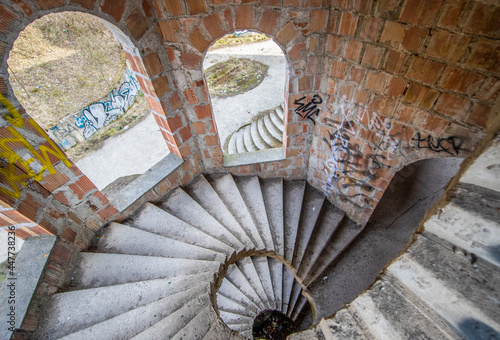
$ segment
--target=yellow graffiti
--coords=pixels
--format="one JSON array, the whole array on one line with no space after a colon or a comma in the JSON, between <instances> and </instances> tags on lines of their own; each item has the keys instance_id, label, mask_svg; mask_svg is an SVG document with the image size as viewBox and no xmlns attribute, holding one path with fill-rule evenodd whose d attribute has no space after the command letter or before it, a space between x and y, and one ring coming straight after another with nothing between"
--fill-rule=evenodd
<instances>
[{"instance_id":1,"label":"yellow graffiti","mask_svg":"<svg viewBox=\"0 0 500 340\"><path fill-rule=\"evenodd\" d=\"M72 165L65 155L53 141L48 136L42 128L31 118L28 123L49 143L50 147L43 145L39 146L38 152L14 127L7 127L7 129L12 136L11 138L0 138L0 157L5 164L0 168L0 175L4 176L12 191L0 186L0 194L5 194L13 198L19 198L21 194L20 190L20 186L26 187L30 178L40 182L46 169L51 175L56 173L49 155L52 155L63 162L66 166L71 167ZM0 94L0 103L5 106L12 115L12 117L5 117L12 125L19 128L24 126L24 121L17 111L8 100ZM24 159L11 148L10 144L14 145L18 144L27 149L33 157ZM42 166L36 173L30 166L36 159Z\"/></svg>"}]
</instances>

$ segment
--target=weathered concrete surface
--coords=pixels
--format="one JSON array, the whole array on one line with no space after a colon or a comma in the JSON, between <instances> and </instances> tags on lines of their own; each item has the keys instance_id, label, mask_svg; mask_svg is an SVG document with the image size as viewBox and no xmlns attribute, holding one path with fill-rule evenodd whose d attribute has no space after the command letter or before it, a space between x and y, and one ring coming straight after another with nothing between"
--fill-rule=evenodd
<instances>
[{"instance_id":1,"label":"weathered concrete surface","mask_svg":"<svg viewBox=\"0 0 500 340\"><path fill-rule=\"evenodd\" d=\"M474 184L491 190L500 191L500 136L497 136L496 140L469 168L460 179L460 182Z\"/></svg>"}]
</instances>

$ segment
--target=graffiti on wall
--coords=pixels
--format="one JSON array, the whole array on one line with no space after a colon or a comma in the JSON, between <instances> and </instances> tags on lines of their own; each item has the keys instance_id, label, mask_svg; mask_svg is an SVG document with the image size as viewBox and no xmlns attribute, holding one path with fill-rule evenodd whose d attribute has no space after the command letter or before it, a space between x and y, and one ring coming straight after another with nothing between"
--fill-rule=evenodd
<instances>
[{"instance_id":1,"label":"graffiti on wall","mask_svg":"<svg viewBox=\"0 0 500 340\"><path fill-rule=\"evenodd\" d=\"M354 117L353 103L346 107L341 105L333 118L324 118L323 122L328 128L329 137L322 138L330 150L329 157L325 162L323 169L327 177L322 189L328 194L334 194L354 205L359 206L356 200L369 204L373 203L369 193L374 192L378 178L384 178L384 173L391 168L392 161L396 159L406 159L408 150L414 148L420 149L425 148L435 152L444 152L454 155L458 155L464 142L463 138L453 136L449 137L437 138L430 136L423 138L419 132L415 133L411 128L400 124L391 119L382 117L373 112L365 110ZM362 143L355 138L357 130L363 129L363 125L368 126L365 137L370 143ZM399 124L397 129L392 129L395 123Z\"/></svg>"},{"instance_id":2,"label":"graffiti on wall","mask_svg":"<svg viewBox=\"0 0 500 340\"><path fill-rule=\"evenodd\" d=\"M303 118L311 120L315 124L314 116L318 117L320 110L317 106L323 102L322 98L318 95L314 95L309 103L305 103L304 100L306 99L306 95L294 101L294 105L299 105L294 112Z\"/></svg>"},{"instance_id":3,"label":"graffiti on wall","mask_svg":"<svg viewBox=\"0 0 500 340\"><path fill-rule=\"evenodd\" d=\"M6 137L0 138L0 157L1 161L0 170L0 174L6 179L2 181L3 186L0 186L0 194L4 194L13 198L18 198L22 195L20 189L23 185L25 188L30 180L41 181L46 169L51 174L57 174L50 157L54 157L64 163L68 167L72 167L71 163L59 148L49 137L45 132L33 119L29 119L26 124L21 116L9 101L0 93L0 103L11 113L4 118L16 128L27 128L35 131L44 138L45 142L36 150L15 128L8 126L6 129L12 137ZM16 152L11 148L16 147Z\"/></svg>"},{"instance_id":4,"label":"graffiti on wall","mask_svg":"<svg viewBox=\"0 0 500 340\"><path fill-rule=\"evenodd\" d=\"M122 78L123 80L119 88L112 90L110 94L103 100L93 103L86 107L76 114L64 118L49 130L49 134L58 144L62 149L67 150L79 142L89 138L101 128L107 125L118 118L122 114L126 112L135 101L139 92L139 85L137 79L127 67Z\"/></svg>"}]
</instances>

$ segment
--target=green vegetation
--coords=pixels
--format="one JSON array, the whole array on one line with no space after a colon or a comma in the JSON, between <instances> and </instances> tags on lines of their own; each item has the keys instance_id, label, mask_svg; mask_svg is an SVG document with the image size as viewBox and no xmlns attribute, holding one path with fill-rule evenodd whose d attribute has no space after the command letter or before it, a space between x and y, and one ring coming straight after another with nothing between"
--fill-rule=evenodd
<instances>
[{"instance_id":1,"label":"green vegetation","mask_svg":"<svg viewBox=\"0 0 500 340\"><path fill-rule=\"evenodd\" d=\"M218 40L211 46L210 50L226 47L236 46L238 45L251 43L268 40L270 39L266 36L258 33L248 33L239 36L235 34L230 34L225 36Z\"/></svg>"},{"instance_id":2,"label":"green vegetation","mask_svg":"<svg viewBox=\"0 0 500 340\"><path fill-rule=\"evenodd\" d=\"M244 58L235 58L233 57L225 61L217 63L206 70L206 77L209 89L211 95L218 96L230 96L240 94L253 89L261 83L266 75L268 66L260 62Z\"/></svg>"}]
</instances>

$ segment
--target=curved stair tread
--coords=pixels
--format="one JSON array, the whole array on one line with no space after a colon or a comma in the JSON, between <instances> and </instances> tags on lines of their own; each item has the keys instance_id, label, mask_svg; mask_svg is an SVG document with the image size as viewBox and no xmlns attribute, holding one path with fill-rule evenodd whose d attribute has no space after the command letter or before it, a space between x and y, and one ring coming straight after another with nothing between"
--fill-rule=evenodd
<instances>
[{"instance_id":1,"label":"curved stair tread","mask_svg":"<svg viewBox=\"0 0 500 340\"><path fill-rule=\"evenodd\" d=\"M303 200L300 227L297 234L297 238L294 249L294 254L292 262L292 266L299 269L307 247L309 243L313 238L314 229L322 211L323 211L323 204L325 200L324 195L311 187L307 186L305 192L304 200Z\"/></svg>"},{"instance_id":2,"label":"curved stair tread","mask_svg":"<svg viewBox=\"0 0 500 340\"><path fill-rule=\"evenodd\" d=\"M211 325L211 327L209 331L203 338L203 340L244 340L245 338L239 335L237 332L233 331L228 331L227 327L222 321L218 320Z\"/></svg>"},{"instance_id":3,"label":"curved stair tread","mask_svg":"<svg viewBox=\"0 0 500 340\"><path fill-rule=\"evenodd\" d=\"M229 281L236 287L246 296L261 310L265 309L266 305L261 300L254 288L251 284L246 277L236 265L231 265L228 269L227 273L225 278Z\"/></svg>"},{"instance_id":4,"label":"curved stair tread","mask_svg":"<svg viewBox=\"0 0 500 340\"><path fill-rule=\"evenodd\" d=\"M83 329L112 318L128 311L187 290L192 282L210 282L213 275L212 271L196 274L173 278L149 280L81 290L60 293L53 295L43 315L52 315L52 317L44 319L40 328L47 334L57 336L62 324L73 332ZM75 309L75 303L82 307Z\"/></svg>"},{"instance_id":5,"label":"curved stair tread","mask_svg":"<svg viewBox=\"0 0 500 340\"><path fill-rule=\"evenodd\" d=\"M275 110L277 114L280 118L283 123L284 119L284 113L283 104L279 106L275 109Z\"/></svg>"},{"instance_id":6,"label":"curved stair tread","mask_svg":"<svg viewBox=\"0 0 500 340\"><path fill-rule=\"evenodd\" d=\"M224 278L217 294L222 296L248 308L248 310L258 313L260 308L251 298L246 295L232 283L228 279Z\"/></svg>"},{"instance_id":7,"label":"curved stair tread","mask_svg":"<svg viewBox=\"0 0 500 340\"><path fill-rule=\"evenodd\" d=\"M229 328L233 328L230 326L234 324L243 325L248 325L249 328L251 328L253 324L253 319L252 317L248 317L244 315L238 314L221 310L219 311L221 319L227 324Z\"/></svg>"},{"instance_id":8,"label":"curved stair tread","mask_svg":"<svg viewBox=\"0 0 500 340\"><path fill-rule=\"evenodd\" d=\"M256 247L256 249L265 249L265 246L259 233L259 230L255 224L250 214L231 174L227 174L212 181L211 180L211 185L228 208L246 232Z\"/></svg>"},{"instance_id":9,"label":"curved stair tread","mask_svg":"<svg viewBox=\"0 0 500 340\"><path fill-rule=\"evenodd\" d=\"M217 303L219 311L223 311L241 315L247 317L253 318L257 316L258 312L257 310L252 310L253 305L249 304L243 305L229 298L228 298L221 294L217 294Z\"/></svg>"},{"instance_id":10,"label":"curved stair tread","mask_svg":"<svg viewBox=\"0 0 500 340\"><path fill-rule=\"evenodd\" d=\"M257 176L252 176L248 177L236 177L235 182L243 200L248 209L251 216L257 227L265 248L266 250L275 251L273 238L267 217L266 206L263 198L261 186Z\"/></svg>"},{"instance_id":11,"label":"curved stair tread","mask_svg":"<svg viewBox=\"0 0 500 340\"><path fill-rule=\"evenodd\" d=\"M281 119L276 111L277 110L272 110L269 115L274 125L282 132L283 132L284 128L283 120Z\"/></svg>"},{"instance_id":12,"label":"curved stair tread","mask_svg":"<svg viewBox=\"0 0 500 340\"><path fill-rule=\"evenodd\" d=\"M237 152L237 144L236 146L237 140L236 133L232 133L229 140L228 147L228 154L236 154Z\"/></svg>"},{"instance_id":13,"label":"curved stair tread","mask_svg":"<svg viewBox=\"0 0 500 340\"><path fill-rule=\"evenodd\" d=\"M255 145L258 150L262 150L266 149L270 147L261 136L259 133L258 128L258 122L252 122L251 126L250 124L250 129L251 137Z\"/></svg>"},{"instance_id":14,"label":"curved stair tread","mask_svg":"<svg viewBox=\"0 0 500 340\"><path fill-rule=\"evenodd\" d=\"M300 295L301 297L302 288L297 280L294 280L291 293L289 302L288 307L286 313L286 315L290 318L297 302L298 302Z\"/></svg>"},{"instance_id":15,"label":"curved stair tread","mask_svg":"<svg viewBox=\"0 0 500 340\"><path fill-rule=\"evenodd\" d=\"M205 177L206 176L201 175L198 180L189 187L189 194L208 212L221 224L235 236L240 241L244 244L247 249L252 249L256 247L248 236L245 231L219 196Z\"/></svg>"},{"instance_id":16,"label":"curved stair tread","mask_svg":"<svg viewBox=\"0 0 500 340\"><path fill-rule=\"evenodd\" d=\"M199 247L152 233L113 222L106 228L104 233L100 238L97 248L97 252L104 253L115 253L133 255L139 255L186 259L204 260L211 261L224 262L225 255L205 248Z\"/></svg>"},{"instance_id":17,"label":"curved stair tread","mask_svg":"<svg viewBox=\"0 0 500 340\"><path fill-rule=\"evenodd\" d=\"M282 133L274 124L271 119L269 115L268 115L264 117L264 125L267 130L272 137L281 143L282 143L283 134Z\"/></svg>"},{"instance_id":18,"label":"curved stair tread","mask_svg":"<svg viewBox=\"0 0 500 340\"><path fill-rule=\"evenodd\" d=\"M211 306L207 306L186 325L182 330L172 337L172 340L179 340L194 339L203 338L207 334L211 327L212 323L217 322L218 318Z\"/></svg>"},{"instance_id":19,"label":"curved stair tread","mask_svg":"<svg viewBox=\"0 0 500 340\"><path fill-rule=\"evenodd\" d=\"M132 219L131 224L134 228L143 230L197 246L223 253L229 257L235 250L224 243L174 216L162 209L150 203L145 203L139 212L137 216Z\"/></svg>"},{"instance_id":20,"label":"curved stair tread","mask_svg":"<svg viewBox=\"0 0 500 340\"><path fill-rule=\"evenodd\" d=\"M237 153L243 153L248 152L248 151L245 146L244 137L244 128L245 127L241 128L234 133L236 136L236 143Z\"/></svg>"},{"instance_id":21,"label":"curved stair tread","mask_svg":"<svg viewBox=\"0 0 500 340\"><path fill-rule=\"evenodd\" d=\"M237 267L238 267L259 297L260 301L264 304L265 308L271 308L271 305L267 298L259 273L252 260L250 257L244 257L236 262Z\"/></svg>"},{"instance_id":22,"label":"curved stair tread","mask_svg":"<svg viewBox=\"0 0 500 340\"><path fill-rule=\"evenodd\" d=\"M208 294L202 294L189 300L185 300L182 306L166 316L148 328L137 334L130 339L135 340L154 340L173 339L187 329L193 320L200 316L205 319L207 316L200 313L212 308ZM209 320L205 320L208 328ZM205 334L199 334L199 338Z\"/></svg>"},{"instance_id":23,"label":"curved stair tread","mask_svg":"<svg viewBox=\"0 0 500 340\"><path fill-rule=\"evenodd\" d=\"M301 294L298 299L297 303L296 303L294 308L290 316L291 319L295 321L297 321L298 318L304 309L307 304L308 301L306 297L305 298L303 294Z\"/></svg>"},{"instance_id":24,"label":"curved stair tread","mask_svg":"<svg viewBox=\"0 0 500 340\"><path fill-rule=\"evenodd\" d=\"M267 262L267 257L253 256L251 259L256 269L259 276L260 282L263 288L266 297L271 309L276 309L275 300L271 275L268 260Z\"/></svg>"},{"instance_id":25,"label":"curved stair tread","mask_svg":"<svg viewBox=\"0 0 500 340\"><path fill-rule=\"evenodd\" d=\"M245 148L250 152L257 151L259 150L255 144L252 138L251 131L251 123L244 128L243 132Z\"/></svg>"},{"instance_id":26,"label":"curved stair tread","mask_svg":"<svg viewBox=\"0 0 500 340\"><path fill-rule=\"evenodd\" d=\"M295 278L290 270L285 266L283 266L283 285L282 306L282 310L283 314L287 314L287 310L288 310L292 294L293 287L295 280Z\"/></svg>"},{"instance_id":27,"label":"curved stair tread","mask_svg":"<svg viewBox=\"0 0 500 340\"><path fill-rule=\"evenodd\" d=\"M270 227L276 253L284 258L284 217L283 213L284 209L283 205L284 203L284 198L283 179L279 178L274 179L268 179L261 182L262 193L266 210L268 220Z\"/></svg>"},{"instance_id":28,"label":"curved stair tread","mask_svg":"<svg viewBox=\"0 0 500 340\"><path fill-rule=\"evenodd\" d=\"M273 286L273 290L275 297L275 305L277 310L281 311L283 307L282 308L283 301L282 303L283 287L283 264L275 259L271 258L268 258L272 281Z\"/></svg>"},{"instance_id":29,"label":"curved stair tread","mask_svg":"<svg viewBox=\"0 0 500 340\"><path fill-rule=\"evenodd\" d=\"M262 119L258 120L257 125L258 132L261 137L268 146L269 144L269 148L275 148L281 146L281 142L277 139L273 137L269 131L267 129L265 125L264 118L260 118Z\"/></svg>"},{"instance_id":30,"label":"curved stair tread","mask_svg":"<svg viewBox=\"0 0 500 340\"><path fill-rule=\"evenodd\" d=\"M123 283L165 278L170 278L210 271L214 273L218 272L221 263L210 261L185 259L176 259L160 257L119 254L95 253L79 253L76 265L76 269L73 274L72 289L76 289L91 288L114 285Z\"/></svg>"},{"instance_id":31,"label":"curved stair tread","mask_svg":"<svg viewBox=\"0 0 500 340\"><path fill-rule=\"evenodd\" d=\"M167 297L142 306L73 333L67 335L61 338L65 340L79 340L84 339L99 340L130 339L152 327L171 315L175 315L179 316L185 308L186 302L196 297L208 295L209 289L209 285L205 283L188 289ZM50 339L58 337L51 335Z\"/></svg>"},{"instance_id":32,"label":"curved stair tread","mask_svg":"<svg viewBox=\"0 0 500 340\"><path fill-rule=\"evenodd\" d=\"M200 230L218 239L227 245L231 247L236 251L240 251L244 249L244 245L233 235L229 232L213 217L210 214L182 189L178 188L168 197L166 201L161 204L161 207L170 213Z\"/></svg>"},{"instance_id":33,"label":"curved stair tread","mask_svg":"<svg viewBox=\"0 0 500 340\"><path fill-rule=\"evenodd\" d=\"M304 194L306 186L306 181L286 181L284 184L284 226L285 234L284 232L285 248L285 259L291 263L293 259L294 252L299 226Z\"/></svg>"}]
</instances>

